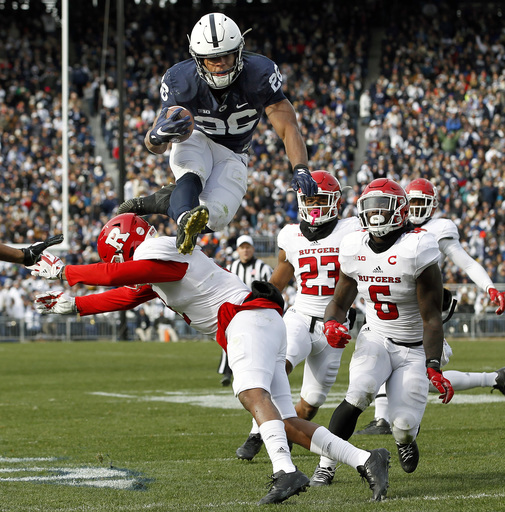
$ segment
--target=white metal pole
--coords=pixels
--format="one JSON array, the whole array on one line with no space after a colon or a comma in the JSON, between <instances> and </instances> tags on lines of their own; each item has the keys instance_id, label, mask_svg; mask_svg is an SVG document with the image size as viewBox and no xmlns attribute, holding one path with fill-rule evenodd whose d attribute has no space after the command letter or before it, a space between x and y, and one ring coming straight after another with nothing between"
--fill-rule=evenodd
<instances>
[{"instance_id":1,"label":"white metal pole","mask_svg":"<svg viewBox=\"0 0 505 512\"><path fill-rule=\"evenodd\" d=\"M69 198L68 189L69 177L68 146L69 120L68 116L69 88L69 81L68 72L69 68L68 45L69 35L68 24L68 0L62 0L62 17L61 22L62 32L62 232L64 236L64 241L60 248L66 250L69 246L70 241L68 236L69 232Z\"/></svg>"}]
</instances>

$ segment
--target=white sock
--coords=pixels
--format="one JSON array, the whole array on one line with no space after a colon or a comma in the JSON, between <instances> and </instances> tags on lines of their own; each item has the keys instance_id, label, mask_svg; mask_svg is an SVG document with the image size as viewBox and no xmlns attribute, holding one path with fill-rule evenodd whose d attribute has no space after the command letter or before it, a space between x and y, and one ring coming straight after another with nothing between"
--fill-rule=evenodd
<instances>
[{"instance_id":1,"label":"white sock","mask_svg":"<svg viewBox=\"0 0 505 512\"><path fill-rule=\"evenodd\" d=\"M250 435L255 434L259 434L260 432L260 431L259 427L255 419L253 417L252 422L252 426L250 431Z\"/></svg>"},{"instance_id":2,"label":"white sock","mask_svg":"<svg viewBox=\"0 0 505 512\"><path fill-rule=\"evenodd\" d=\"M474 372L449 371L451 370L443 372L444 377L450 381L454 390L459 391L479 387L493 387L496 383L497 372L484 372L480 373Z\"/></svg>"},{"instance_id":3,"label":"white sock","mask_svg":"<svg viewBox=\"0 0 505 512\"><path fill-rule=\"evenodd\" d=\"M324 427L320 426L313 434L311 441L310 451L315 453L321 455L320 462L320 467L330 467L335 468L337 462L342 462L356 469L359 466L364 465L370 456L370 452L358 448L346 441L333 434Z\"/></svg>"},{"instance_id":4,"label":"white sock","mask_svg":"<svg viewBox=\"0 0 505 512\"><path fill-rule=\"evenodd\" d=\"M292 461L283 421L279 420L270 420L260 425L259 429L266 449L273 465L273 472L274 474L283 469L288 474L297 470Z\"/></svg>"},{"instance_id":5,"label":"white sock","mask_svg":"<svg viewBox=\"0 0 505 512\"><path fill-rule=\"evenodd\" d=\"M381 418L385 419L389 424L388 401L386 394L386 387L384 383L380 388L377 395L375 399L375 414L374 418L377 420Z\"/></svg>"},{"instance_id":6,"label":"white sock","mask_svg":"<svg viewBox=\"0 0 505 512\"><path fill-rule=\"evenodd\" d=\"M189 212L189 210L184 212L177 218L177 225L179 225L182 218L185 214Z\"/></svg>"}]
</instances>

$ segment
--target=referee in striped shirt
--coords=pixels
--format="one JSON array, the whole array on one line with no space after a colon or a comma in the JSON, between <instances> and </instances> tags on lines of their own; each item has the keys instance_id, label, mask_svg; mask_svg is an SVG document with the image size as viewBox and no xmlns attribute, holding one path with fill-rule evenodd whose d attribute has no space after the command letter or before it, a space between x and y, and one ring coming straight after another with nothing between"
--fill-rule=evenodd
<instances>
[{"instance_id":1,"label":"referee in striped shirt","mask_svg":"<svg viewBox=\"0 0 505 512\"><path fill-rule=\"evenodd\" d=\"M227 269L238 276L250 288L254 280L267 281L270 279L273 269L267 264L254 256L255 251L252 237L248 235L242 235L237 240L236 245L239 258L228 264ZM218 373L223 375L220 383L224 386L229 386L231 382L232 373L228 363L226 352L223 349L218 371Z\"/></svg>"}]
</instances>

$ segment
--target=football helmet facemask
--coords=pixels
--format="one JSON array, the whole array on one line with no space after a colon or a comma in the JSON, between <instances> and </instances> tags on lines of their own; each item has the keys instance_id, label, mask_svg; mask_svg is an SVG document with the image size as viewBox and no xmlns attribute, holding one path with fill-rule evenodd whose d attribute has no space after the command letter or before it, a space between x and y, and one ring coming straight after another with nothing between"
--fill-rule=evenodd
<instances>
[{"instance_id":1,"label":"football helmet facemask","mask_svg":"<svg viewBox=\"0 0 505 512\"><path fill-rule=\"evenodd\" d=\"M132 213L125 213L115 217L105 224L98 238L97 245L97 250L101 260L107 263L120 263L131 260L136 249L145 239L154 237L156 234L156 229L140 217Z\"/></svg>"},{"instance_id":2,"label":"football helmet facemask","mask_svg":"<svg viewBox=\"0 0 505 512\"><path fill-rule=\"evenodd\" d=\"M409 210L409 220L416 225L421 224L433 217L434 214L438 206L438 195L436 187L429 181L423 178L419 178L409 183L405 190L410 203ZM414 199L415 204L412 203Z\"/></svg>"},{"instance_id":3,"label":"football helmet facemask","mask_svg":"<svg viewBox=\"0 0 505 512\"><path fill-rule=\"evenodd\" d=\"M221 89L227 87L236 80L243 68L242 52L244 45L244 40L239 28L233 20L221 13L213 13L203 16L195 25L189 38L189 51L196 63L197 71L200 77L205 80L212 89ZM204 65L204 60L223 56L235 53L235 61L232 67L218 74L210 72Z\"/></svg>"},{"instance_id":4,"label":"football helmet facemask","mask_svg":"<svg viewBox=\"0 0 505 512\"><path fill-rule=\"evenodd\" d=\"M339 181L327 171L318 170L311 173L312 178L316 181L318 188L317 195L312 197L307 196L299 189L297 193L297 198L300 217L305 221L312 225L316 226L330 221L334 219L338 216L341 203L341 187ZM317 202L313 200L317 198Z\"/></svg>"},{"instance_id":5,"label":"football helmet facemask","mask_svg":"<svg viewBox=\"0 0 505 512\"><path fill-rule=\"evenodd\" d=\"M406 222L408 218L408 202L406 193L400 185L390 179L380 178L371 182L365 189L357 202L358 215L362 225L369 233L375 236L380 237L384 236L393 231L402 227Z\"/></svg>"}]
</instances>

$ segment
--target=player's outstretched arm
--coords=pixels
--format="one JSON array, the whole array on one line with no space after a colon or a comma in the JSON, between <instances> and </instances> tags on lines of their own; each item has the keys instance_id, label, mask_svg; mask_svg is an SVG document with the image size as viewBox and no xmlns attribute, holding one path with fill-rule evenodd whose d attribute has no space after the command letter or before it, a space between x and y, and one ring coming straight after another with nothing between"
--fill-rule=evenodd
<instances>
[{"instance_id":1,"label":"player's outstretched arm","mask_svg":"<svg viewBox=\"0 0 505 512\"><path fill-rule=\"evenodd\" d=\"M37 311L42 315L53 314L61 314L65 315L78 313L83 316L115 311L120 311L132 309L141 304L158 297L149 285L144 285L139 288L123 287L117 288L100 293L86 295L75 297L70 296L61 291L52 291L36 295L34 303Z\"/></svg>"},{"instance_id":2,"label":"player's outstretched arm","mask_svg":"<svg viewBox=\"0 0 505 512\"><path fill-rule=\"evenodd\" d=\"M308 167L308 157L306 147L296 118L296 114L293 105L286 99L265 108L265 111L276 132L283 140L288 158L293 167L294 171L293 179L291 185L294 190L302 189L300 190L308 196L313 196L317 194L318 187L315 181L311 176Z\"/></svg>"},{"instance_id":3,"label":"player's outstretched arm","mask_svg":"<svg viewBox=\"0 0 505 512\"><path fill-rule=\"evenodd\" d=\"M439 243L441 251L459 268L464 271L477 286L488 293L490 300L498 306L495 314L500 315L505 311L505 293L497 290L491 280L485 269L465 251L458 240L452 239L442 239Z\"/></svg>"},{"instance_id":4,"label":"player's outstretched arm","mask_svg":"<svg viewBox=\"0 0 505 512\"><path fill-rule=\"evenodd\" d=\"M64 238L63 235L56 235L46 239L45 241L41 242L37 242L26 248L23 248L22 251L24 255L23 264L28 267L35 264L41 258L41 254L49 247L62 243Z\"/></svg>"},{"instance_id":5,"label":"player's outstretched arm","mask_svg":"<svg viewBox=\"0 0 505 512\"><path fill-rule=\"evenodd\" d=\"M0 260L6 262L17 263L22 264L24 259L24 254L22 250L8 246L4 244L0 244Z\"/></svg>"},{"instance_id":6,"label":"player's outstretched arm","mask_svg":"<svg viewBox=\"0 0 505 512\"><path fill-rule=\"evenodd\" d=\"M47 238L44 242L37 242L25 248L19 249L0 243L0 261L22 264L29 267L35 264L40 258L43 251L50 246L61 243L63 240L63 235L58 235Z\"/></svg>"}]
</instances>

